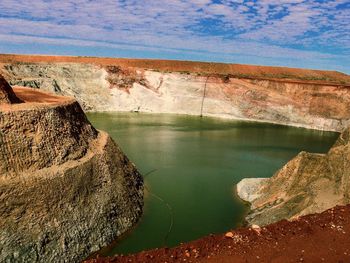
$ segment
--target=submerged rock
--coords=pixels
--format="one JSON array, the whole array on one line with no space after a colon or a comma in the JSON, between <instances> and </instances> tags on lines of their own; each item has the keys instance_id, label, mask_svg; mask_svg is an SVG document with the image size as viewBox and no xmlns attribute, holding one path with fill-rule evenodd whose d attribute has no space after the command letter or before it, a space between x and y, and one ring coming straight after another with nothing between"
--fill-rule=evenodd
<instances>
[{"instance_id":1,"label":"submerged rock","mask_svg":"<svg viewBox=\"0 0 350 263\"><path fill-rule=\"evenodd\" d=\"M143 181L140 174L107 133L97 130L90 124L78 103L72 98L55 96L28 88L15 88L14 92L24 103L16 104L0 103L0 262L78 262L109 243L128 230L135 224L142 213L143 201Z\"/></svg>"},{"instance_id":2,"label":"submerged rock","mask_svg":"<svg viewBox=\"0 0 350 263\"><path fill-rule=\"evenodd\" d=\"M299 153L295 158L290 161L271 178L264 181L254 181L254 179L244 179L238 185L238 193L241 198L251 203L251 211L246 219L251 224L266 225L284 219L295 219L301 216L314 213L319 213L338 205L345 205L350 203L350 128L347 128L342 134L327 154L318 154L303 152Z\"/></svg>"}]
</instances>

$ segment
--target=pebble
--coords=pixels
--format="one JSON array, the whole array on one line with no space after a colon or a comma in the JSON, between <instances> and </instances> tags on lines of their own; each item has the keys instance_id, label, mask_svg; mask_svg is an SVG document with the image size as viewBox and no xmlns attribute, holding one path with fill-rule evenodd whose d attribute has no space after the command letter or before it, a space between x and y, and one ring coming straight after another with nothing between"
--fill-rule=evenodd
<instances>
[{"instance_id":1,"label":"pebble","mask_svg":"<svg viewBox=\"0 0 350 263\"><path fill-rule=\"evenodd\" d=\"M261 230L260 226L256 225L252 225L251 228L260 235L261 231Z\"/></svg>"},{"instance_id":2,"label":"pebble","mask_svg":"<svg viewBox=\"0 0 350 263\"><path fill-rule=\"evenodd\" d=\"M234 236L235 235L231 232L227 232L225 235L226 238L233 238Z\"/></svg>"}]
</instances>

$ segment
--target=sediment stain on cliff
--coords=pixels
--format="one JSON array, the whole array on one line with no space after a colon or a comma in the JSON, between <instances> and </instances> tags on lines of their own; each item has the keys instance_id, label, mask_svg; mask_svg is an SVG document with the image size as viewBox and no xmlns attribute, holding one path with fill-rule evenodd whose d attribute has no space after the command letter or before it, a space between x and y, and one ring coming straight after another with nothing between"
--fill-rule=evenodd
<instances>
[{"instance_id":1,"label":"sediment stain on cliff","mask_svg":"<svg viewBox=\"0 0 350 263\"><path fill-rule=\"evenodd\" d=\"M234 119L249 120L281 124L323 130L340 131L350 124L350 77L342 73L326 71L224 64L168 61L168 64L162 61L84 58L64 57L30 57L6 56L2 55L0 59L2 65L0 70L7 75L12 85L21 85L37 88L75 97L86 111L134 111L160 113L171 113L210 116Z\"/></svg>"}]
</instances>

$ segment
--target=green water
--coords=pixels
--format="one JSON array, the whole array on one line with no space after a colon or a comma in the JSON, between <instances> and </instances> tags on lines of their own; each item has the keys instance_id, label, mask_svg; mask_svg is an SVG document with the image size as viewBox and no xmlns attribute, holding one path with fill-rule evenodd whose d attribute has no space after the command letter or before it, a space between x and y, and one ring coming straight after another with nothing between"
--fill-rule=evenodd
<instances>
[{"instance_id":1,"label":"green water","mask_svg":"<svg viewBox=\"0 0 350 263\"><path fill-rule=\"evenodd\" d=\"M116 141L142 174L146 174L150 171L156 170L145 177L145 182L150 192L160 197L170 205L173 214L164 203L151 194L146 195L144 214L136 228L129 234L115 245L105 251L105 255L124 254L162 246L173 246L185 241L193 240L211 233L222 233L229 229L239 226L243 221L247 208L240 200L234 197L234 185L243 178L250 177L269 177L284 164L302 150L321 153L327 151L338 137L337 133L325 132L260 123L221 120L217 119L186 116L158 114L122 113L89 113L88 117L95 127L107 131ZM169 235L164 242L170 224L173 217L173 226Z\"/></svg>"}]
</instances>

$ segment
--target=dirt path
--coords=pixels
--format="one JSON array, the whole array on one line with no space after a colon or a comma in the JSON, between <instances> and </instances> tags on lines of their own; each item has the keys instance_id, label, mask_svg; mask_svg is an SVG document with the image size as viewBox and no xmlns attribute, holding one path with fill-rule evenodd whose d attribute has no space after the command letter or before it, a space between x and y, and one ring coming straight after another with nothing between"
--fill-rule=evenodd
<instances>
[{"instance_id":1,"label":"dirt path","mask_svg":"<svg viewBox=\"0 0 350 263\"><path fill-rule=\"evenodd\" d=\"M112 262L122 263L127 262L148 262L152 263L165 262L205 262L209 263L254 262L279 262L283 263L292 262L350 262L350 205L343 207L338 207L328 210L321 214L309 215L292 222L284 221L273 224L261 229L253 229L251 228L241 229L220 235L213 235L169 249L163 248L128 256L117 256L113 258L100 258L88 261L89 263Z\"/></svg>"}]
</instances>

